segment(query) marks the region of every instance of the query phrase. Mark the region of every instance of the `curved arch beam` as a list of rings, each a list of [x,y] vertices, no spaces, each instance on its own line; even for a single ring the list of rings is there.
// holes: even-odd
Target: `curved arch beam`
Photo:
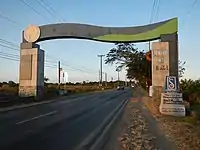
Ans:
[[[176,33],[178,30],[178,23],[177,18],[172,19],[157,23],[143,26],[131,27],[104,27],[91,25],[83,24],[70,23],[52,24],[47,25],[39,26],[41,33],[40,38],[35,42],[37,42],[54,39],[68,38],[87,39],[100,41],[107,42],[139,42],[148,41],[156,39],[159,39],[161,35],[168,34]],[[24,39],[22,41],[26,42]]]

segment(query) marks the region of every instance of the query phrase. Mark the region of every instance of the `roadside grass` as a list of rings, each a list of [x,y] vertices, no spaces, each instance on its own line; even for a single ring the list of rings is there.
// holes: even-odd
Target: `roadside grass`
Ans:
[[[60,95],[59,93],[59,89],[58,85],[48,84],[50,85],[45,85],[44,92],[44,94],[41,98],[37,99],[33,98],[35,97],[30,97],[26,98],[18,97],[18,86],[8,86],[8,85],[0,87],[0,107],[7,107],[16,105],[32,103],[37,102],[46,101],[55,98],[63,96],[66,96],[80,94],[88,93],[97,91],[101,91],[102,89],[97,86],[79,85],[74,85],[60,86],[60,89],[66,91],[67,91],[67,93],[63,95]],[[108,87],[103,90],[111,89],[113,87]],[[6,97],[6,101],[5,99]]]
[[[0,87],[0,93],[7,95],[17,95],[18,93],[18,87],[17,86],[15,87],[3,86],[5,87]]]
[[[79,93],[83,93],[88,92],[99,91],[103,89],[99,88],[99,86],[90,86],[84,85],[86,86],[82,85],[83,86],[79,85],[68,85],[64,86],[61,86],[60,89],[68,91],[68,94]],[[4,86],[0,87],[0,94],[11,95],[13,95],[17,96],[18,94],[18,86],[11,87],[9,86]],[[57,95],[58,93],[58,85],[46,85],[44,91],[45,89],[45,95]],[[113,87],[105,87],[107,88],[103,88],[106,89],[110,89]]]
[[[200,128],[200,104],[194,104],[190,106],[190,115],[182,118],[182,121],[190,123],[196,126],[199,126]]]

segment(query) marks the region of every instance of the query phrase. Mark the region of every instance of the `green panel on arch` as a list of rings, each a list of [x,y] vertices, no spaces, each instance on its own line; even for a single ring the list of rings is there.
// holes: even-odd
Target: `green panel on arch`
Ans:
[[[178,22],[177,18],[175,18],[170,21],[152,30],[146,31],[148,32],[144,32],[137,34],[128,35],[120,34],[109,34],[101,36],[95,37],[92,39],[103,41],[108,41],[106,42],[113,41],[127,42],[130,41],[136,42],[139,41],[145,41],[159,38],[161,35],[165,34],[169,34],[176,33],[178,30]]]

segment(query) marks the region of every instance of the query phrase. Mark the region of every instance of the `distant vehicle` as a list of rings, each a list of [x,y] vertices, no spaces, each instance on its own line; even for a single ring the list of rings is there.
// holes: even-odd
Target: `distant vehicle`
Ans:
[[[124,86],[119,86],[118,85],[117,90],[124,90]]]

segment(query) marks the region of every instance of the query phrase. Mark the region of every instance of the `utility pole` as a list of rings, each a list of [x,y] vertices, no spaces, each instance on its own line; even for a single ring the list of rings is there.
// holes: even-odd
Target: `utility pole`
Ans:
[[[58,87],[60,91],[60,84],[61,71],[61,65],[59,60],[58,62],[58,85],[59,87]]]
[[[100,82],[100,75],[101,77],[100,73],[101,75],[100,69],[98,73],[99,77],[99,87],[101,83]]]
[[[116,70],[118,74],[118,86],[119,84],[120,78],[119,77],[119,73],[121,70],[122,69],[118,68]]]
[[[63,71],[63,83],[65,83],[65,73]]]
[[[98,55],[99,58],[100,56],[100,86],[102,86],[102,57],[106,56],[104,55]]]
[[[105,86],[107,86],[107,73],[105,73]]]
[[[127,88],[127,78],[125,76],[125,85]]]
[[[119,84],[119,80],[120,82],[119,77],[119,73],[120,71],[118,69],[117,73],[118,71],[118,86]]]

